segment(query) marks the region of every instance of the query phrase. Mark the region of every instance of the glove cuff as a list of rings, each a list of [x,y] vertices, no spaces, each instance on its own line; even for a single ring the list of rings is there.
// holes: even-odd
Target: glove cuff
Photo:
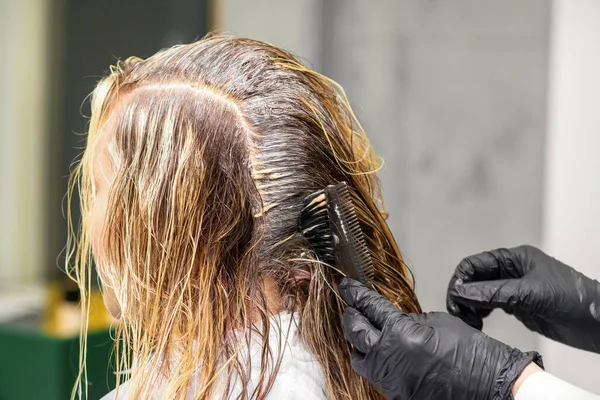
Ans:
[[[500,371],[495,383],[495,388],[493,400],[512,400],[513,398],[511,391],[514,384],[521,374],[524,369],[532,362],[536,363],[540,368],[544,369],[542,357],[538,352],[533,351],[524,353],[517,349],[513,349],[504,367]]]

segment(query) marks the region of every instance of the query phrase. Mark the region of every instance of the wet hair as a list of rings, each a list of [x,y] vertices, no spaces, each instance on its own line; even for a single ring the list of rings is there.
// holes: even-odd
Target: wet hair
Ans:
[[[214,395],[217,378],[240,374],[243,389],[238,398],[265,398],[277,373],[279,357],[268,352],[270,317],[280,311],[298,312],[298,329],[301,339],[323,368],[328,398],[386,398],[350,368],[350,345],[345,341],[340,321],[344,306],[335,291],[341,272],[318,261],[296,228],[303,197],[328,185],[343,181],[348,182],[375,268],[374,283],[378,291],[408,313],[421,311],[413,290],[411,274],[386,223],[376,171],[381,167],[339,84],[305,67],[287,51],[255,40],[217,36],[163,50],[144,60],[134,57],[118,63],[94,90],[87,148],[71,179],[81,192],[82,228],[70,243],[71,273],[80,283],[85,304],[91,266],[89,220],[94,198],[94,144],[104,138],[116,174],[111,186],[102,242],[106,259],[95,261],[101,282],[114,291],[121,310],[116,353],[119,370],[131,368],[130,389],[134,398],[148,398],[155,383],[144,370],[158,370],[167,383],[166,398],[184,398],[194,370],[200,369],[201,380],[193,397],[203,399]],[[263,349],[260,380],[249,385],[249,367],[235,357],[242,343],[249,343],[251,335],[261,341]],[[273,281],[280,303],[276,308],[266,303],[265,280]]]

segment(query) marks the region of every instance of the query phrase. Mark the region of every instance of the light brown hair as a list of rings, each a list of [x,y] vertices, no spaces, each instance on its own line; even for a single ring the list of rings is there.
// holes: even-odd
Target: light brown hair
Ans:
[[[83,228],[70,244],[73,259],[71,273],[81,286],[85,303],[91,265],[90,234],[85,225],[93,199],[93,143],[105,135],[115,169],[105,227],[106,260],[96,263],[101,282],[114,290],[120,306],[123,323],[118,330],[118,362],[121,369],[130,368],[134,398],[146,398],[152,391],[153,381],[142,370],[155,366],[168,381],[167,398],[184,398],[192,374],[201,367],[202,382],[194,397],[204,399],[213,395],[216,378],[236,372],[241,376],[244,390],[240,398],[265,398],[277,373],[278,356],[269,353],[268,332],[271,314],[284,310],[297,312],[301,339],[323,367],[329,398],[385,398],[352,370],[340,320],[344,305],[334,291],[341,272],[318,261],[296,228],[303,197],[330,184],[346,181],[352,190],[355,206],[375,267],[374,283],[379,292],[409,313],[420,311],[409,272],[385,221],[378,179],[375,174],[380,164],[339,85],[304,66],[289,53],[260,41],[218,36],[164,50],[145,60],[130,58],[114,67],[94,91],[87,149],[73,176],[81,195]],[[248,343],[252,335],[263,342],[262,372],[252,391],[248,390],[249,369],[235,357],[241,342]],[[281,301],[276,311],[266,303],[264,279],[272,280]],[[228,332],[243,332],[243,340],[232,340]],[[160,366],[160,359],[170,359],[168,366]]]

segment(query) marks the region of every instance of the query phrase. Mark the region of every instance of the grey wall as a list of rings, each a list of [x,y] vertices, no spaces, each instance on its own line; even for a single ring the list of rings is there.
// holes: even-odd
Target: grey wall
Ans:
[[[416,276],[418,294],[425,310],[444,310],[446,285],[454,267],[464,256],[487,249],[524,243],[540,244],[549,19],[551,3],[543,0],[444,1],[404,0],[312,0],[264,1],[223,0],[221,28],[232,33],[268,41],[292,51],[309,60],[315,68],[340,82],[344,87],[377,152],[384,157],[386,164],[380,175],[390,216],[390,224],[403,251]],[[487,323],[485,330],[492,335],[524,349],[537,348],[537,338],[509,317],[497,312]]]

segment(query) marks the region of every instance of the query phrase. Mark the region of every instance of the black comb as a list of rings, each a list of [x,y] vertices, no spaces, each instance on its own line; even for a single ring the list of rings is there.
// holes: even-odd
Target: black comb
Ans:
[[[374,276],[374,268],[353,204],[348,185],[344,182],[329,186],[310,195],[305,198],[299,221],[299,230],[309,243],[311,248],[320,260],[339,269],[348,277],[373,287],[371,282]]]

